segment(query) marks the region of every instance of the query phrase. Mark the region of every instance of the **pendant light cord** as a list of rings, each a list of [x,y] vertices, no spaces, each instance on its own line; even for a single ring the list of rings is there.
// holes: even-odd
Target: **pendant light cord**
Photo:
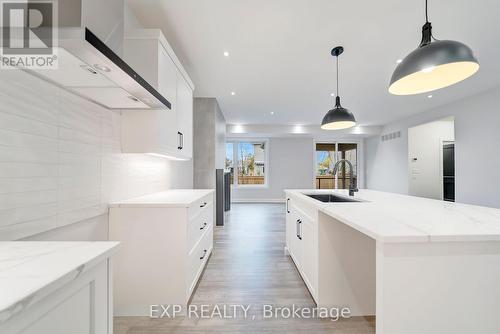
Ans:
[[[336,80],[337,92],[336,96],[339,96],[339,58],[337,54],[336,59],[337,60],[336,63],[337,73]]]
[[[428,0],[425,0],[425,11],[426,23],[430,22],[428,20]]]

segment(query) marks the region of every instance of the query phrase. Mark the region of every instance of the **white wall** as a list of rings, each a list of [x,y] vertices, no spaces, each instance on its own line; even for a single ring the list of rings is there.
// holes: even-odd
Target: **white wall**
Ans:
[[[449,104],[388,125],[383,128],[383,134],[401,130],[401,138],[383,142],[377,137],[367,139],[365,143],[365,161],[367,188],[408,194],[408,128],[414,126],[449,116],[455,116],[455,162],[456,202],[468,203],[496,207],[500,207],[500,150],[498,146],[500,139],[500,88],[488,92]]]
[[[98,106],[19,70],[3,70],[0,82],[0,240],[11,240],[31,236],[31,239],[56,240],[101,240],[107,238],[107,204],[113,201],[164,190],[173,187],[192,187],[192,162],[171,162],[160,158],[137,154],[131,155],[121,154],[120,133],[120,114]]]
[[[414,127],[408,128],[409,164],[409,195],[437,199],[443,199],[443,178],[442,174],[443,158],[442,152],[444,141],[454,141],[454,119],[447,118],[442,120],[436,121]]]
[[[308,189],[312,187],[313,183],[313,138],[270,138],[268,148],[269,166],[266,166],[268,175],[268,185],[263,188],[245,188],[243,187],[233,188],[231,196],[233,201],[284,201],[284,189]]]

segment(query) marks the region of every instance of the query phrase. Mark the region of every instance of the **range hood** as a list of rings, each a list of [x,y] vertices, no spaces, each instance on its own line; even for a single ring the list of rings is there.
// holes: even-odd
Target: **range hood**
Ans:
[[[123,43],[123,31],[124,7],[123,0],[67,0],[59,2],[59,22],[57,51],[58,69],[33,69],[29,71],[38,76],[57,85],[110,109],[171,109],[171,103],[160,93],[137,73],[119,56]]]

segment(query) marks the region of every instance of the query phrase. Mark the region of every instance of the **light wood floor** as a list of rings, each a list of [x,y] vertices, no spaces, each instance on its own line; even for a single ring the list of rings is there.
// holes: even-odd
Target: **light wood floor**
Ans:
[[[375,333],[373,318],[352,318],[334,322],[327,319],[262,319],[262,308],[265,303],[280,306],[315,306],[290,257],[284,255],[285,235],[285,206],[278,204],[233,204],[232,209],[227,215],[225,227],[215,227],[214,240],[214,250],[192,299],[192,304],[200,305],[205,304],[215,305],[234,304],[251,305],[250,314],[256,315],[255,319],[241,317],[234,319],[195,319],[186,317],[171,319],[153,319],[142,317],[116,317],[114,323],[114,334],[206,333],[306,333],[371,334]]]

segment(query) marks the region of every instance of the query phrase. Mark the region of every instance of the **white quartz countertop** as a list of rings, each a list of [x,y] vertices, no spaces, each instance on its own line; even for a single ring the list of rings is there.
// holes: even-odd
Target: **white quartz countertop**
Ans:
[[[108,257],[117,246],[119,242],[47,242],[25,241],[14,241],[10,242],[0,242],[0,323],[5,321],[35,301],[42,298],[59,287],[76,278],[84,271]]]
[[[331,193],[348,197],[348,190],[286,190],[286,192],[317,206],[320,211],[381,242],[435,242],[458,241],[500,241],[500,209],[448,202],[398,194],[362,189],[354,194],[354,198],[362,201],[358,203],[324,203],[303,195]]]
[[[198,200],[214,192],[214,189],[174,189],[166,191],[160,192],[138,197],[116,202],[110,204],[110,207],[188,207]]]

